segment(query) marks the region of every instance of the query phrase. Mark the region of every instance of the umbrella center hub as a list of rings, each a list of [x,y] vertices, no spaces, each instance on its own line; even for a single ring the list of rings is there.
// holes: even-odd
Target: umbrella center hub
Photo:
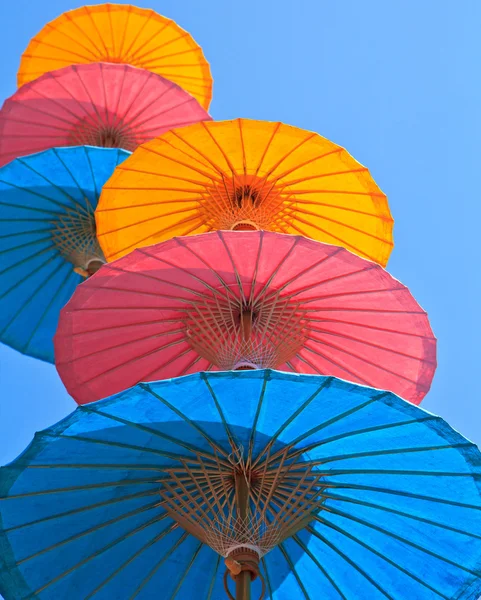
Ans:
[[[272,292],[262,298],[240,307],[228,293],[220,295],[216,294],[189,310],[186,317],[186,329],[187,337],[193,349],[204,358],[222,370],[243,370],[273,368],[279,368],[295,356],[303,347],[307,338],[308,330],[305,312],[302,308],[286,299],[280,298],[277,293]]]
[[[78,123],[69,136],[69,141],[71,145],[88,145],[109,148],[119,148],[132,151],[137,147],[137,142],[133,133],[129,128],[120,124],[114,125],[107,125],[102,123],[94,122],[91,119],[87,118]]]
[[[106,261],[97,239],[94,213],[87,201],[84,207],[78,204],[58,216],[52,224],[51,234],[52,240],[62,257],[73,265],[74,271],[85,277],[93,276]]]
[[[161,483],[160,494],[168,514],[187,531],[209,546],[226,559],[226,564],[232,575],[236,577],[243,569],[251,570],[253,577],[257,576],[260,558],[289,536],[293,535],[308,524],[322,507],[323,475],[314,463],[305,461],[297,449],[288,444],[274,451],[269,444],[263,451],[263,459],[251,457],[247,462],[242,447],[235,447],[230,455],[222,456],[216,451],[212,456],[204,454],[167,470]],[[188,501],[182,500],[188,489]]]
[[[255,175],[222,175],[220,180],[207,187],[200,200],[200,207],[201,217],[210,230],[274,230],[283,231],[285,227],[291,220],[290,214],[295,202],[291,194],[286,191],[274,181]]]

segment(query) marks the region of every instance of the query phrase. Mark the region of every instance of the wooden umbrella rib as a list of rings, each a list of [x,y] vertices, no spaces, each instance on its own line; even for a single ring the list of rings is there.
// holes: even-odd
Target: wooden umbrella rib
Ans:
[[[272,176],[276,169],[278,169],[281,164],[289,157],[293,154],[300,148],[312,139],[318,135],[312,132],[307,135],[299,142],[295,145],[290,148],[277,162],[270,166],[266,174],[267,178],[268,177]]]
[[[347,340],[357,342],[364,345],[410,359],[418,361],[422,361],[428,364],[435,364],[435,361],[427,359],[426,357],[412,355],[398,350],[394,347],[381,346],[380,344],[376,344],[372,342],[342,333],[314,327],[310,326],[310,331],[330,336],[337,337]],[[415,336],[425,339],[434,339],[426,336]],[[325,340],[315,340],[315,338],[310,338],[323,344]],[[337,348],[336,346],[332,346]]]
[[[344,354],[370,365],[387,373],[417,386],[421,386],[421,383],[417,379],[413,379],[401,373],[398,373],[386,367],[382,364],[369,360],[365,357],[335,345],[324,340],[321,342],[312,338],[308,338],[308,341],[311,340],[316,343],[333,349],[340,353]],[[417,362],[424,364],[427,363],[423,357],[414,359]],[[312,348],[306,343],[304,349],[314,353],[314,349]]]
[[[346,151],[341,147],[337,146],[328,151],[323,153],[319,155],[313,156],[283,172],[276,175],[276,179],[279,181],[285,180],[288,176],[302,168],[311,164],[317,161],[333,155],[335,154],[339,154]],[[320,175],[314,175],[312,176],[305,176],[298,180],[295,180],[291,182],[285,181],[284,186],[289,186],[308,180],[318,177]]]

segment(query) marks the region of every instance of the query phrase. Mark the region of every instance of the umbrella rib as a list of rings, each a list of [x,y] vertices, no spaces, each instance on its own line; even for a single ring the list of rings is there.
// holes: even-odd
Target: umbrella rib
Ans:
[[[132,31],[133,27],[130,22],[132,13],[132,5],[127,5],[126,9],[127,13],[123,30],[121,33],[119,43],[119,48],[116,54],[119,58],[124,58],[126,63],[130,64],[130,62],[127,58],[126,54],[124,51],[124,45],[126,40],[127,32]],[[112,28],[112,40],[114,44],[114,34]],[[135,35],[138,36],[139,34],[139,29]]]
[[[316,566],[323,574],[338,594],[343,600],[349,600],[344,594],[338,586],[328,571],[324,568],[320,562],[315,556],[309,549],[307,545],[299,538],[298,534],[294,534],[296,535],[292,536],[294,541],[300,546],[304,553],[306,553]],[[308,525],[305,529],[309,529]]]
[[[28,348],[33,338],[41,326],[45,318],[49,312],[56,301],[58,296],[65,287],[66,287],[70,280],[74,280],[79,276],[72,271],[74,270],[68,269],[66,277],[62,281],[53,295],[47,306],[39,317],[36,324],[31,331],[29,336],[20,347],[24,353]],[[46,280],[49,281],[50,277]],[[75,284],[75,281],[71,282]]]
[[[215,582],[216,581],[219,568],[221,560],[221,556],[217,554],[217,560],[213,575],[212,576],[208,592],[206,598],[206,600],[212,600],[212,596]]]
[[[142,108],[129,118],[131,119],[125,122],[123,117],[120,121],[124,127],[129,127],[135,123],[136,127],[139,128],[155,119],[172,111],[178,110],[181,107],[191,103],[199,104],[195,98],[189,96],[171,107],[164,106],[157,112],[143,118],[143,120],[139,120],[144,112],[146,107]],[[156,103],[170,92],[175,91],[179,88],[173,84],[167,87],[164,91],[156,97]],[[149,127],[143,128],[142,132],[144,136],[149,132],[156,132],[159,128],[159,124],[153,124]],[[184,124],[192,124],[192,120],[190,117],[186,120],[178,123],[170,121],[167,125],[172,128]],[[142,92],[149,81],[149,77],[141,91]],[[148,104],[147,108],[151,108],[153,106]],[[155,75],[152,72],[151,77]],[[133,102],[129,108],[132,108]],[[127,117],[127,111],[124,117]],[[138,96],[133,100],[137,100]],[[185,118],[183,114],[181,118]]]
[[[153,10],[150,10],[147,19],[146,17],[135,35],[132,40],[128,48],[124,52],[124,56],[128,57],[130,55],[131,64],[133,64],[135,57],[135,52],[131,54],[132,49],[139,40],[140,36],[152,19],[155,14]],[[169,25],[168,20],[164,20],[159,30],[154,32],[143,44],[137,48],[137,50],[141,49],[152,40],[155,36],[160,36]],[[129,5],[129,11],[131,6]]]
[[[430,585],[423,579],[415,575],[394,561],[390,559],[384,554],[376,550],[355,536],[349,533],[341,527],[330,522],[317,515],[317,520],[321,522],[327,527],[336,531],[347,537],[356,543],[357,543],[389,564],[406,575],[410,578],[433,592],[440,597],[446,600],[451,600],[451,597],[446,596]],[[307,528],[311,531],[316,531],[310,526]]]
[[[230,287],[225,280],[188,246],[184,245],[180,240],[182,238],[173,238],[175,242],[184,249],[186,249],[196,258],[203,263],[222,285],[224,290],[227,294],[223,294],[217,289],[199,277],[194,275],[186,268],[184,268],[156,255],[150,254],[147,252],[145,248],[138,248],[136,251],[150,258],[153,258],[158,261],[183,272],[196,281],[200,283],[214,295],[223,299],[227,296],[230,296],[234,301],[238,300],[235,294],[231,292]],[[154,277],[149,277],[143,272],[138,271],[134,274],[139,274],[150,278],[162,283],[170,283],[170,285],[184,289],[192,293],[197,293],[190,288],[181,286],[173,283],[168,280],[164,280]],[[200,297],[205,297],[205,293],[197,292]],[[111,264],[108,268],[113,268]],[[132,274],[132,273],[127,271],[127,273]]]
[[[159,170],[155,171],[144,171],[140,169],[128,168],[122,168],[121,171],[129,171],[137,173],[143,173],[159,177],[190,183],[204,189],[206,184],[206,181],[192,179],[194,173],[203,177],[212,183],[216,177],[221,175],[222,171],[214,164],[197,148],[181,137],[176,130],[170,130],[168,133],[178,139],[199,156],[208,162],[207,166],[198,158],[172,144],[167,140],[161,137],[157,140],[164,143],[169,147],[167,151],[162,151],[151,144],[142,145],[142,150],[148,153],[152,153],[160,158],[179,165],[189,171],[189,177],[177,175],[174,173],[170,173],[167,167],[162,171]],[[174,157],[170,148],[173,148],[176,152],[181,153],[187,157],[185,161]],[[192,161],[201,165],[201,167],[193,165]],[[209,172],[209,168],[216,172]],[[199,124],[204,123],[201,120]]]
[[[158,142],[168,146],[167,155],[157,149],[150,144],[147,144],[141,149],[157,155],[172,162],[176,162],[190,170],[202,175],[212,182],[216,176],[221,176],[222,172],[213,162],[196,147],[179,135],[178,131],[172,130],[167,134],[158,138]],[[177,139],[176,140],[189,148],[193,153],[189,152],[174,144],[167,138],[171,136]],[[186,163],[172,156],[172,150],[188,158]],[[177,177],[170,175],[164,171],[163,173],[150,173],[153,175],[170,177],[176,179]],[[194,166],[193,162],[201,166],[201,168]],[[202,126],[200,121],[196,126]]]
[[[147,492],[141,492],[107,500],[60,513],[55,514],[18,525],[3,529],[4,532],[7,533],[34,526],[40,523],[44,523],[48,521],[55,520],[65,517],[69,517],[73,515],[91,510],[134,499],[142,498],[146,498],[150,496],[158,496],[158,489]],[[8,499],[8,497],[2,497],[0,501]]]
[[[255,170],[255,175],[258,175],[267,154],[270,148],[275,137],[282,125],[279,121],[278,123],[273,124],[274,126],[272,130],[272,134],[266,144],[257,166]]]
[[[481,539],[481,535],[476,534],[456,528],[446,524],[442,524],[432,520],[382,505],[347,497],[345,496],[334,495],[327,490],[324,495],[326,499],[330,500],[355,504],[394,514],[402,517],[411,519],[433,526],[448,530],[477,539]]]
[[[142,589],[151,581],[155,574],[162,565],[177,549],[189,536],[189,535],[186,531],[177,541],[164,555],[155,566],[151,570],[147,577],[144,578],[139,584],[132,595],[129,598],[129,600],[133,600],[137,598]]]
[[[194,230],[202,226],[201,218],[198,214],[197,209],[188,207],[186,208],[172,211],[169,213],[165,213],[152,218],[146,218],[140,221],[123,225],[107,231],[103,231],[99,238],[109,235],[148,223],[153,223],[156,221],[163,221],[167,217],[173,215],[179,216],[184,213],[194,213],[191,215],[179,220],[171,225],[157,229],[152,233],[150,233],[142,238],[137,237],[135,242],[121,247],[116,250],[115,255],[121,254],[131,249],[137,249],[139,245],[153,238],[157,239],[163,234],[173,229],[177,229],[181,225],[185,225],[188,223],[198,221],[199,223],[194,226]]]
[[[291,414],[271,437],[264,447],[264,448],[258,455],[252,466],[253,469],[258,465],[263,455],[270,451],[272,447],[281,433],[301,414],[324,389],[330,385],[332,381],[332,377],[327,377],[319,386],[313,394],[306,399],[296,411]],[[277,454],[282,451],[278,451]]]
[[[278,547],[285,559],[289,567],[291,572],[294,576],[300,589],[302,592],[305,600],[311,600],[311,599],[304,585],[303,584],[301,579],[298,574],[292,561],[284,547],[282,542]]]
[[[381,350],[407,358],[414,360],[421,361],[430,364],[434,364],[434,362],[422,357],[418,357],[407,353],[392,347],[383,346],[379,344],[358,338],[344,333],[316,328],[311,327],[311,330],[317,333],[340,338],[351,341],[358,342],[367,346]],[[416,336],[413,333],[413,336],[432,341],[434,341],[434,338],[429,338],[426,336]],[[311,336],[311,340],[324,344],[325,340],[321,339],[317,340]],[[336,346],[332,346],[339,350],[340,348]]]
[[[143,383],[139,383],[140,387],[145,390],[155,398],[161,402],[168,408],[182,419],[189,425],[194,429],[199,432],[204,439],[222,456],[228,459],[228,453],[221,448],[203,429],[179,410],[176,408],[165,399],[153,391],[150,385]]]
[[[412,448],[401,448],[362,452],[344,455],[331,456],[325,459],[313,460],[314,464],[320,465],[324,465],[330,462],[334,462],[359,458],[363,457],[386,456],[390,456],[396,454],[423,452],[432,452],[442,450],[450,450],[460,448],[466,448],[473,447],[474,444],[467,442],[468,443],[449,445]],[[316,447],[319,443],[314,443],[306,448],[307,452]],[[437,472],[433,472],[433,475],[437,475]]]
[[[321,228],[315,221],[311,222],[305,221],[296,216],[295,220],[301,223],[307,224],[324,234],[333,239],[344,247],[363,257],[365,257],[372,261],[377,261],[377,256],[369,253],[349,241],[348,235],[341,237],[334,234],[332,230]],[[368,233],[367,229],[362,232],[362,233],[376,240],[393,246],[393,243]],[[297,232],[306,237],[310,236],[298,225],[293,222],[289,225]]]
[[[253,453],[258,420],[261,412],[265,396],[268,381],[270,377],[268,371],[264,371],[263,377],[263,381],[262,386],[257,404],[256,411],[251,429],[247,462],[247,466],[250,467],[253,465]]]
[[[158,518],[154,518],[123,535],[117,538],[92,554],[83,559],[73,566],[56,576],[41,587],[34,591],[34,594],[39,594],[45,591],[49,587],[83,566],[95,558],[137,533],[155,524],[158,520]]]
[[[346,562],[352,567],[379,591],[384,596],[390,600],[397,600],[390,595],[373,579],[367,574],[368,573],[352,560],[343,552],[338,548],[330,541],[311,526],[308,526],[307,529],[309,532],[320,540]]]
[[[344,412],[339,414],[324,422],[320,425],[299,436],[288,444],[292,448],[305,438],[310,436],[331,425],[346,418],[370,405],[384,396],[388,394],[388,392],[383,392],[370,398],[364,402]],[[278,451],[272,455],[268,461],[269,464],[276,460],[281,451]],[[330,385],[332,378],[327,376],[323,385]],[[299,448],[295,453],[304,453],[304,448]]]
[[[155,333],[151,333],[148,335],[137,338],[130,338],[128,342],[121,342],[117,344],[100,349],[78,357],[78,359],[83,359],[88,358],[125,347],[135,343],[148,340],[183,333],[185,328],[181,328],[179,329],[173,329]],[[100,328],[94,331],[77,332],[77,335],[87,335],[90,333],[97,333],[111,331],[115,331],[124,327],[139,327],[147,325],[158,325],[163,322],[160,320],[144,323],[129,323],[116,327],[111,326],[104,328]],[[162,350],[170,346],[169,345],[165,345],[160,348],[157,348],[146,354],[148,355],[156,351]],[[178,319],[171,321],[177,325],[178,323]],[[104,372],[96,376],[93,378],[106,374]],[[67,364],[73,361],[69,361],[60,364]],[[136,360],[143,357],[137,357],[133,360]],[[178,341],[183,342],[183,339]],[[175,341],[171,346],[175,344]]]
[[[229,168],[234,175],[235,171],[234,166],[230,160],[228,155],[222,147],[220,143],[216,138],[210,128],[206,123],[207,122],[202,121],[200,125],[205,131],[208,135],[223,157]],[[220,175],[224,171],[217,165],[207,156],[200,152],[198,148],[196,150],[198,154],[202,156]],[[187,143],[179,134],[178,132],[174,132],[174,136],[178,137],[184,141],[184,143]]]
[[[217,411],[219,415],[224,428],[228,439],[230,444],[233,449],[236,447],[235,441],[235,437],[231,431],[229,425],[219,402],[211,385],[210,386],[209,377],[205,373],[201,372],[199,376],[208,390],[214,402]]]
[[[65,194],[68,198],[72,200],[72,203],[89,216],[94,214],[94,208],[90,202],[87,191],[83,189],[71,170],[62,158],[57,148],[52,148],[52,151],[55,155],[57,159],[68,173],[72,179],[80,193],[81,193],[87,204],[87,207],[85,207],[73,197],[66,193],[63,187],[59,187],[50,182],[54,187]],[[99,193],[90,157],[84,145],[83,147],[83,151],[86,160],[89,166],[90,173],[95,195],[98,200]],[[68,211],[70,207],[66,207]],[[45,177],[43,178],[47,180],[49,180]]]
[[[145,353],[143,355],[137,356],[107,369],[79,383],[79,384],[84,385],[119,370],[120,369],[124,369],[126,365],[139,361],[147,357],[150,357],[158,352],[162,352],[165,348],[174,346],[180,344],[184,344],[187,342],[183,339],[179,340],[180,341],[173,342],[161,348],[156,348]],[[166,366],[166,364],[171,364],[189,352],[191,352],[190,347],[185,350],[183,350],[172,358],[168,359],[167,363],[156,366],[155,370],[151,371],[151,373],[157,372]],[[137,378],[137,382],[142,380],[148,378],[149,373]],[[73,361],[66,361],[62,363],[57,362],[57,365],[66,365],[71,363]]]
[[[63,15],[69,22],[69,23],[75,27],[80,35],[76,38],[73,37],[66,33],[64,29],[61,29],[61,33],[67,37],[72,41],[77,44],[81,45],[87,50],[89,48],[82,45],[79,40],[82,39],[82,35],[85,38],[97,54],[96,54],[90,50],[93,59],[100,58],[102,57],[103,53],[86,31],[77,24],[76,20],[71,17],[66,11]],[[88,8],[85,12],[89,13]]]
[[[310,271],[318,267],[341,252],[343,252],[343,248],[337,247],[330,253],[297,273],[293,276],[285,283],[277,289],[275,293],[279,295],[284,289],[291,287],[293,283]],[[260,294],[258,294],[258,298],[264,293],[287,258],[297,243],[299,243],[304,239],[299,236],[295,236],[295,242],[288,253],[277,266],[273,273],[267,282]],[[295,291],[283,297],[283,299],[290,299],[299,293],[299,291]],[[320,282],[316,285],[323,285],[331,279]],[[269,300],[269,296],[267,296],[267,301]]]
[[[373,486],[357,484],[350,484],[335,482],[330,484],[331,486],[337,489],[341,489],[378,492],[396,496],[407,497],[429,502],[435,502],[447,505],[470,509],[478,511],[480,510],[480,506],[472,505],[452,500],[450,500],[403,491],[390,489],[377,486]]]
[[[364,229],[356,227],[344,221],[340,221],[323,214],[313,213],[315,212],[297,208],[294,214],[302,213],[312,217],[326,221],[365,235],[371,238],[382,242],[392,246],[394,245],[392,241],[379,236],[365,228]],[[316,222],[311,222],[295,217],[300,222],[309,225],[326,234],[326,231],[319,226]],[[375,216],[379,220],[385,220],[380,216]],[[302,235],[306,235],[303,231]],[[331,236],[331,232],[327,232]],[[342,238],[334,238],[338,240]]]
[[[132,510],[93,526],[85,530],[79,532],[69,537],[48,546],[43,547],[42,549],[32,554],[17,561],[17,565],[21,565],[46,553],[89,535],[109,526],[138,515],[160,507],[161,501],[157,499],[156,501],[138,508]],[[165,513],[158,517],[157,517],[159,521],[168,517],[167,513]]]
[[[334,148],[324,153],[310,158],[279,174],[276,174],[277,181],[285,180],[281,185],[283,187],[294,185],[321,176],[329,175],[327,174],[317,174],[313,176],[306,176],[294,181],[286,181],[286,178],[299,170],[319,160],[321,160],[327,157],[345,152],[343,148],[332,144]]]
[[[116,442],[109,440],[104,440],[85,437],[76,435],[51,434],[43,432],[41,436],[56,439],[74,440],[88,443],[115,447],[144,452],[148,452],[152,454],[166,458],[178,459],[178,455],[160,450],[141,446],[132,445],[125,442]]]
[[[273,598],[273,590],[267,568],[267,562],[264,556],[261,559],[262,567],[263,565],[264,576],[267,586],[267,588],[269,595],[267,600],[272,600]],[[211,598],[207,599],[211,600]]]
[[[379,331],[390,334],[402,335],[411,337],[415,337],[420,339],[424,339],[431,340],[436,338],[428,336],[424,336],[416,333],[396,330],[378,326],[371,324],[362,323],[351,321],[345,321],[337,319],[325,318],[315,318],[311,315],[309,318],[309,322],[320,323],[333,323],[339,325],[348,325],[352,327],[358,327],[375,331]]]
[[[323,445],[342,440],[344,440],[349,437],[377,431],[384,431],[384,430],[417,423],[423,423],[427,421],[437,420],[439,418],[432,415],[429,415],[422,418],[374,426],[364,428],[356,430],[351,430],[322,440]],[[324,423],[309,430],[295,439],[291,444],[296,445],[301,441],[309,437],[324,428]],[[373,400],[379,400],[383,397],[387,397],[390,393],[386,392],[378,395]],[[360,406],[361,408],[367,405],[367,403]]]
[[[187,577],[189,572],[193,566],[196,559],[197,559],[200,552],[203,546],[203,542],[200,542],[195,551],[189,563],[186,567],[177,586],[170,597],[171,600],[174,600],[175,597],[184,583]]]
[[[33,168],[31,164],[23,157],[15,158],[20,164],[40,178],[66,198],[68,203],[64,204],[51,197],[34,190],[29,187],[22,187],[9,182],[1,182],[15,189],[26,192],[29,194],[47,201],[59,207],[64,210],[69,210],[71,203],[87,216],[90,212],[77,200],[67,192],[65,186],[59,186],[52,181],[43,173]],[[52,148],[52,152],[67,171],[83,195],[86,197],[86,194],[80,188],[70,172],[62,161],[56,148]],[[59,214],[57,211],[47,211],[40,208],[32,207],[28,207],[29,210],[33,210],[55,216]],[[17,208],[19,205],[11,205]]]
[[[315,355],[322,358],[336,367],[342,371],[348,373],[349,377],[353,377],[355,382],[360,382],[365,385],[369,386],[368,382],[357,374],[353,373],[351,370],[346,367],[342,366],[331,358],[325,355],[318,351],[312,351]],[[322,371],[307,358],[298,353],[295,358],[301,362],[309,366],[315,374],[325,376],[326,374]],[[299,372],[298,369],[293,368],[293,372]]]
[[[284,256],[280,258],[278,263],[274,267],[271,273],[267,279],[263,286],[257,294],[255,300],[256,304],[259,304],[264,296],[264,303],[265,301],[265,297],[269,298],[268,294],[268,290],[272,282],[275,278],[284,264],[292,254],[297,246],[300,242],[302,238],[293,236],[293,243],[288,249]],[[291,280],[279,288],[275,293],[278,297],[282,290],[290,284]],[[327,259],[321,259],[320,263]]]
[[[55,276],[56,272],[53,270],[40,284],[35,291],[30,294],[27,301],[23,304],[19,306],[15,312],[0,331],[0,336],[3,336],[4,334],[28,304],[30,304],[35,297],[49,282],[51,278]],[[56,256],[49,256],[36,270],[31,272],[21,280],[17,282],[2,294],[0,295],[0,299],[2,299],[21,284],[28,280],[32,276],[57,258]],[[36,257],[33,255],[21,262],[26,262]],[[43,253],[43,251],[37,255]]]
[[[372,529],[399,541],[402,543],[412,547],[441,561],[451,565],[472,575],[479,576],[479,571],[473,570],[466,567],[436,553],[410,540],[388,530],[357,517],[331,507],[324,506],[324,510],[358,523],[368,528]],[[321,518],[318,514],[315,518],[317,520],[321,520]]]
[[[381,364],[373,362],[362,356],[330,343],[325,340],[319,341],[312,338],[307,338],[318,344],[326,346],[339,352],[362,361],[367,364],[405,381],[418,387],[425,390],[426,386],[421,385],[421,382],[416,379],[413,379],[389,369]],[[315,350],[309,346],[306,339],[304,349],[316,354]],[[426,364],[428,361],[424,358],[413,359],[421,364]],[[368,384],[372,386],[372,381]]]
[[[99,489],[118,486],[119,485],[127,486],[136,485],[159,484],[151,478],[140,478],[136,479],[124,480],[120,482],[110,483],[111,482],[76,486],[72,487],[56,488],[49,490],[43,490],[31,492],[24,492],[8,496],[0,497],[0,502],[30,497],[43,496],[51,494],[64,493],[68,493],[76,491],[81,491],[95,489]]]
[[[268,168],[266,173],[266,177],[271,177],[273,174],[285,160],[293,154],[301,147],[309,141],[317,136],[317,134],[312,132],[306,136],[296,145],[290,148],[278,161]]]
[[[98,414],[111,420],[122,424],[132,428],[147,432],[150,435],[156,436],[162,439],[184,448],[196,456],[200,455],[213,460],[212,456],[198,448],[189,444],[185,441],[175,438],[150,427],[110,414],[91,406],[85,405],[81,405],[78,410]],[[150,388],[145,390],[151,395],[153,395]],[[230,463],[222,463],[223,465],[228,467]],[[158,400],[160,397],[155,396]]]

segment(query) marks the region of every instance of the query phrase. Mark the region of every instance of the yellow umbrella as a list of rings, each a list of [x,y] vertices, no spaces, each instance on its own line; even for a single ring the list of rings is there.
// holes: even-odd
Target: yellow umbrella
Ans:
[[[66,12],[45,26],[31,41],[22,57],[17,79],[20,86],[46,73],[69,65],[97,62],[125,63],[154,72],[178,84],[198,100],[204,108],[208,108],[212,95],[212,80],[209,66],[201,49],[189,34],[175,23],[151,10],[138,8],[130,5],[103,4],[94,6],[86,6]]]
[[[220,229],[259,229],[301,235],[344,247],[385,267],[392,249],[392,221],[386,197],[375,183],[368,170],[350,156],[345,149],[314,133],[278,123],[239,119],[234,121],[206,122],[171,131],[139,147],[123,164],[118,166],[103,188],[96,214],[98,237],[107,260],[114,260],[138,247],[154,244],[174,236],[194,234]]]

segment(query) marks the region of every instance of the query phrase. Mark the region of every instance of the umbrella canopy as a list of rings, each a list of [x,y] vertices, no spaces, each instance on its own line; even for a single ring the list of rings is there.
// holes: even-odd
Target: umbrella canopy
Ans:
[[[197,99],[204,108],[208,108],[212,95],[212,79],[209,66],[200,48],[189,34],[174,22],[150,10],[129,5],[101,4],[94,6],[85,6],[66,12],[45,26],[30,42],[22,57],[18,77],[18,85],[21,86],[47,72],[70,65],[97,62],[125,63],[154,72],[176,83]]]
[[[330,374],[397,393],[411,402],[419,403],[428,391],[435,369],[435,340],[426,315],[405,287],[377,265],[340,248],[300,237],[268,232],[214,232],[201,235],[174,239],[151,247],[140,249],[102,268],[79,288],[62,312],[55,338],[56,366],[70,394],[80,403],[98,400],[142,381],[157,380],[210,369],[271,368],[317,374]]]
[[[177,235],[181,236],[222,229],[261,229],[301,235],[338,245],[385,266],[393,246],[392,233],[393,223],[386,198],[367,170],[341,147],[314,133],[279,123],[238,119],[233,121],[198,123],[180,131],[174,130],[138,148],[131,158],[117,170],[104,188],[96,214],[100,242],[108,261],[116,259],[136,248],[160,242]]]
[[[87,147],[53,148],[52,149],[16,160],[0,169],[0,341],[24,353],[50,362],[54,361],[53,338],[57,325],[59,312],[83,278],[93,272],[105,261],[96,238],[94,212],[102,186],[119,163],[130,154],[124,150]]]
[[[223,555],[232,577],[225,577],[233,594],[238,562],[248,577],[254,576],[252,599],[259,599],[263,578],[267,597],[273,600],[297,599],[356,600],[362,599],[475,600],[481,592],[481,456],[478,449],[440,419],[390,394],[332,378],[256,371],[194,374],[180,379],[139,385],[112,398],[80,408],[58,424],[42,432],[18,459],[0,471],[0,591],[7,600],[26,598],[86,600],[120,598],[225,600]],[[245,509],[248,518],[237,517]]]
[[[102,63],[66,67],[46,74],[19,89],[11,98],[6,100],[0,112],[0,164],[5,164],[14,158],[57,146],[88,145],[121,148],[131,151],[140,144],[174,127],[179,127],[210,118],[207,113],[193,97],[173,83],[153,73],[127,65]]]

